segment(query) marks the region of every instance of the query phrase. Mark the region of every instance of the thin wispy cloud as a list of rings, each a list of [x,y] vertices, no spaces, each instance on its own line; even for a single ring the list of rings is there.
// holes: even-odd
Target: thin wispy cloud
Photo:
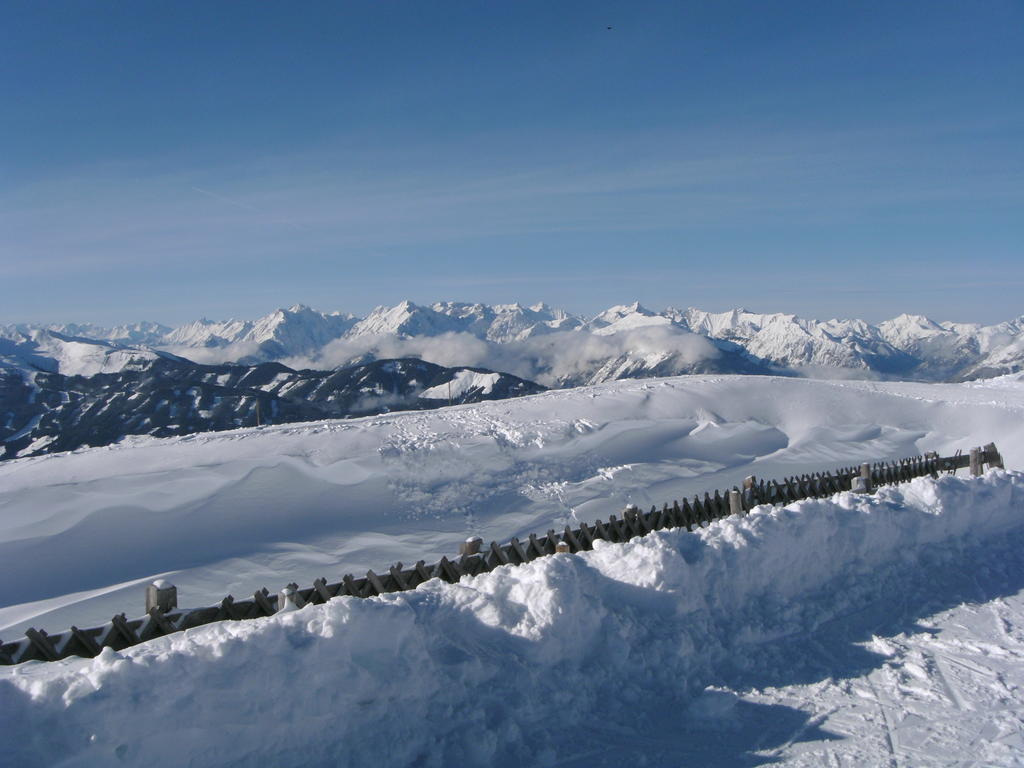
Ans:
[[[202,194],[219,201],[236,207],[253,211],[258,210],[253,206],[239,201],[196,186],[192,186],[191,189]]]
[[[674,157],[679,141],[665,143],[660,155],[648,147],[645,160],[622,159],[614,168],[583,157],[600,155],[600,147],[572,153],[576,161],[552,165],[544,162],[527,169],[481,171],[440,162],[413,170],[393,170],[354,183],[336,156],[299,156],[265,169],[256,179],[230,167],[214,169],[222,179],[215,192],[201,181],[208,173],[126,176],[115,184],[107,182],[83,198],[80,179],[35,186],[28,194],[8,193],[0,222],[11,235],[0,269],[22,273],[53,268],[93,268],[103,263],[159,261],[177,250],[228,263],[244,254],[245,260],[283,256],[302,258],[304,252],[408,246],[531,234],[637,232],[714,226],[741,218],[747,225],[781,216],[806,216],[817,221],[841,219],[883,206],[922,204],[940,201],[1015,199],[1014,170],[982,167],[960,173],[955,184],[935,185],[908,178],[882,178],[884,169],[897,161],[910,162],[905,151],[870,145],[836,150],[830,136],[796,149],[783,140],[757,142],[755,137],[739,136],[729,143],[704,141],[722,155],[707,156],[699,145],[688,150],[693,157]]]

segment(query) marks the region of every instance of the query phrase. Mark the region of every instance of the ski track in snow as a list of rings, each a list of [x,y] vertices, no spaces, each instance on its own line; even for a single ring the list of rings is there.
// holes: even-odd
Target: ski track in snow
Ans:
[[[101,658],[0,670],[0,709],[8,724],[0,738],[0,765],[180,765],[176,729],[192,734],[198,746],[185,754],[194,765],[554,765],[570,767],[631,765],[1021,765],[1024,756],[1024,530],[1007,510],[1024,513],[1021,476],[994,472],[981,481],[917,481],[872,498],[814,502],[719,523],[698,535],[669,531],[578,557],[559,557],[469,580],[366,601],[340,600],[264,621],[220,623]],[[944,453],[995,440],[1009,467],[1024,466],[1024,387],[1013,381],[944,385],[706,376],[626,382],[436,411],[152,440],[0,464],[0,633],[10,638],[30,624],[52,630],[101,622],[115,612],[141,613],[142,583],[161,575],[177,583],[184,604],[203,604],[256,589],[453,553],[468,533],[499,539],[614,513],[627,503],[646,505],[733,485],[749,473],[768,478],[934,449]],[[160,715],[176,725],[160,736],[144,720]]]

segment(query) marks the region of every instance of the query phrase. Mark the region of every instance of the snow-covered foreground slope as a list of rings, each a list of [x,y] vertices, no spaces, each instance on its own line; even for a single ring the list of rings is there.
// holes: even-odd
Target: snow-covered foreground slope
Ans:
[[[55,629],[100,624],[116,612],[141,613],[144,582],[160,574],[178,585],[181,605],[211,604],[229,592],[241,598],[264,586],[275,591],[292,579],[304,585],[323,575],[333,582],[345,573],[454,554],[466,535],[502,540],[563,525],[577,517],[593,522],[631,503],[647,506],[739,483],[747,473],[767,478],[931,450],[947,453],[995,440],[1010,467],[1024,467],[1024,386],[1013,377],[975,386],[816,381],[755,377],[686,377],[617,383],[514,400],[352,420],[281,426],[166,439],[134,438],[116,446],[0,463],[0,638],[34,626]]]
[[[192,765],[501,765],[750,764],[780,757],[793,762],[860,764],[1024,761],[1024,602],[1024,478],[997,472],[981,480],[918,481],[869,499],[846,496],[721,522],[698,535],[669,531],[580,556],[559,556],[452,586],[438,584],[366,602],[342,598],[283,617],[202,628],[97,659],[0,669],[0,765],[105,764]],[[627,503],[646,505],[736,483],[750,472],[765,477],[995,441],[1010,468],[1024,466],[1024,387],[1019,376],[961,385],[834,382],[746,376],[632,381],[435,411],[135,442],[0,464],[0,636],[13,637],[31,624],[53,630],[104,622],[115,612],[142,613],[143,584],[159,574],[178,584],[181,605],[196,605],[283,584],[452,554],[469,533],[496,540],[616,512]]]
[[[261,620],[215,624],[91,659],[0,669],[0,762],[11,765],[484,766],[747,765],[781,761],[809,765],[960,764],[1011,765],[1024,760],[1024,606],[1019,596],[1024,583],[1024,475],[994,470],[982,479],[924,479],[865,498],[849,494],[777,508],[765,507],[694,533],[670,531],[576,555],[557,555],[449,585],[431,581],[414,591],[365,600],[346,598]]]

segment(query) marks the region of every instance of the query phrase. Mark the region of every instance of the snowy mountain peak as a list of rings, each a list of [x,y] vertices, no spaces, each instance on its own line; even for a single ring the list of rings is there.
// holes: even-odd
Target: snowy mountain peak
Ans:
[[[408,299],[393,307],[378,306],[365,318],[354,325],[349,334],[350,337],[387,335],[404,336],[433,336],[448,331],[458,330],[458,325],[448,316],[431,308],[418,306]]]
[[[935,333],[947,333],[946,329],[926,316],[903,313],[894,318],[880,323],[878,327],[884,336],[901,336],[906,337],[931,335]]]
[[[598,314],[592,319],[590,324],[595,327],[601,327],[618,322],[628,317],[636,315],[644,317],[654,317],[655,313],[642,306],[638,300],[631,304],[625,305],[616,305]]]

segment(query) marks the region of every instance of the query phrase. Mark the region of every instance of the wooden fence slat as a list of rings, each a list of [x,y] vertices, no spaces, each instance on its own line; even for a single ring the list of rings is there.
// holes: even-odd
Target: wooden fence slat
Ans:
[[[96,657],[101,651],[100,647],[92,636],[89,631],[84,631],[72,624],[70,631],[75,641],[84,649],[86,657]]]
[[[547,554],[538,538],[536,534],[530,533],[528,537],[528,542],[527,547],[528,551],[531,555],[531,559],[543,556]]]
[[[276,613],[276,607],[271,603],[265,587],[253,593],[254,604],[257,606],[264,616],[269,616]]]
[[[495,567],[509,564],[510,560],[507,553],[498,545],[496,541],[492,541],[489,546],[489,556],[488,558]]]
[[[629,508],[623,510],[623,526],[626,530],[626,539],[634,539],[639,536],[643,536],[643,528],[641,528],[635,513]]]
[[[129,624],[124,613],[112,616],[111,623],[129,645],[138,644],[140,640],[134,629]]]
[[[590,530],[590,526],[582,520],[580,522],[580,527],[574,530],[573,534],[580,543],[580,547],[588,551],[594,549],[594,537]]]
[[[421,583],[428,581],[433,577],[425,565],[425,561],[419,560],[414,566],[421,580]]]
[[[366,578],[369,584],[370,584],[377,595],[384,594],[388,591],[376,573],[371,569],[366,572]]]
[[[532,559],[528,554],[517,537],[511,537],[509,544],[510,551],[519,559],[520,563],[524,563],[528,562]]]
[[[642,531],[641,535],[645,535],[653,530],[653,526],[651,524],[651,517],[640,508],[636,508],[635,516],[635,520],[637,524]]]
[[[608,524],[609,530],[613,531],[617,541],[622,542],[628,541],[631,538],[632,532],[628,526],[624,521],[620,520],[614,515],[610,515],[608,519]]]
[[[161,636],[172,634],[177,631],[173,625],[169,622],[164,613],[159,607],[155,606],[148,612],[153,625],[160,630]]]
[[[668,503],[664,503],[661,509],[658,511],[657,526],[654,530],[664,530],[679,526],[675,526],[675,518],[672,507]]]
[[[647,521],[650,530],[660,530],[664,528],[666,519],[667,509],[667,503],[663,510],[658,510],[656,506],[652,506],[650,511],[647,514]]]
[[[672,510],[673,519],[677,522],[677,527],[685,527],[688,531],[692,531],[694,526],[701,527],[701,522],[698,515],[698,511],[691,505],[688,499],[684,496],[681,506],[677,500],[674,500]]]
[[[61,659],[50,638],[44,631],[33,628],[29,628],[25,633],[34,649],[41,655],[43,660],[50,661],[55,661]]]
[[[442,556],[436,567],[439,576],[444,580],[450,583],[454,583],[458,582],[461,575],[454,565],[450,562],[446,556]]]
[[[578,552],[582,550],[580,543],[570,526],[566,525],[563,534],[563,540],[569,544],[572,552]]]
[[[237,618],[233,609],[234,598],[229,594],[222,599],[219,608],[220,609],[219,616],[224,619],[231,620]]]
[[[328,602],[335,595],[332,595],[327,586],[326,580],[323,576],[318,579],[315,579],[313,583],[313,587],[316,592],[324,603]]]

